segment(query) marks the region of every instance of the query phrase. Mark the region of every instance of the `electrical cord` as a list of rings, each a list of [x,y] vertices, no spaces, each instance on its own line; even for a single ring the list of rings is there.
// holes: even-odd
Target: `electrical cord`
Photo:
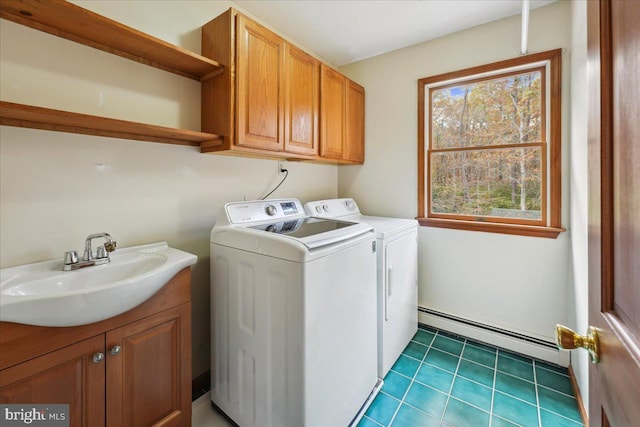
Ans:
[[[281,168],[280,170],[282,173],[283,171],[285,175],[284,176],[278,185],[271,191],[260,199],[260,200],[264,200],[279,188],[284,182],[288,176],[288,170],[283,168]]]

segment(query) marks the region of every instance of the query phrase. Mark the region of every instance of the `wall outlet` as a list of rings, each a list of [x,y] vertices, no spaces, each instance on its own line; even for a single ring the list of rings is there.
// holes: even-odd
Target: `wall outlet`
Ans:
[[[278,160],[277,163],[278,168],[277,171],[278,176],[284,176],[285,172],[284,174],[283,170],[286,169],[286,161],[284,160]]]

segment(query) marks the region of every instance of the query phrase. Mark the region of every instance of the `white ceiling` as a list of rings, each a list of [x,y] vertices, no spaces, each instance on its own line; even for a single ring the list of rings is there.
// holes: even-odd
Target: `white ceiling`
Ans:
[[[343,65],[432,39],[478,25],[522,13],[522,0],[241,0],[233,1],[292,40],[337,66]],[[530,0],[530,9],[536,8],[558,0]]]

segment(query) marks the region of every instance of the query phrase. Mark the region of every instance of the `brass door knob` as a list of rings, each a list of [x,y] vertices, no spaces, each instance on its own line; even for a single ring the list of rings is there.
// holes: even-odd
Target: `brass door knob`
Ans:
[[[569,350],[579,348],[584,348],[589,352],[590,358],[592,363],[598,363],[600,359],[600,349],[597,329],[591,325],[587,330],[587,334],[583,336],[576,333],[571,329],[565,326],[559,324],[555,327],[557,344],[560,349]]]

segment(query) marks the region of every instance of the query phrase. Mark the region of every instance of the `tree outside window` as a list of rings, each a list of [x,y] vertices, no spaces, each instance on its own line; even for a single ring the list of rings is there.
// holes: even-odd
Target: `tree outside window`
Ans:
[[[560,49],[419,80],[419,192],[419,221],[424,225],[547,237],[556,237],[561,230],[560,222]]]

